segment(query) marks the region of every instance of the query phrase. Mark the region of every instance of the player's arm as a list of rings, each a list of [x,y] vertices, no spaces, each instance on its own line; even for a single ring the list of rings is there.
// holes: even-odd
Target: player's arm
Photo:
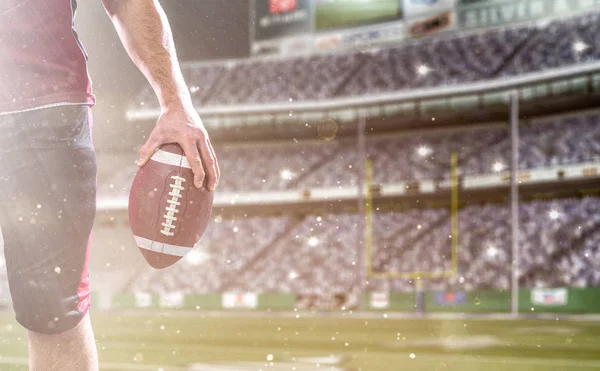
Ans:
[[[126,50],[133,61],[150,83],[158,98],[161,109],[161,114],[154,129],[140,151],[139,166],[143,166],[161,145],[167,143],[177,143],[181,145],[192,167],[195,177],[194,181],[197,187],[201,187],[206,175],[206,183],[209,189],[214,190],[219,180],[219,169],[216,157],[205,128],[193,105],[178,64],[171,31],[165,13],[157,0],[102,0],[105,8],[115,27]]]

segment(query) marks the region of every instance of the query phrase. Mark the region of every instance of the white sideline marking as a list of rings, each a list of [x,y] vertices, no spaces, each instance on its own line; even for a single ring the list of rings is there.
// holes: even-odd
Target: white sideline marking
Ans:
[[[390,348],[407,348],[417,346],[431,346],[442,347],[445,349],[453,350],[470,349],[483,349],[505,344],[497,337],[485,335],[465,336],[458,336],[452,335],[452,336],[413,340],[399,341],[382,343],[382,346]]]
[[[221,364],[217,363],[207,364],[194,364],[189,367],[188,370],[193,371],[254,371],[266,369],[274,371],[287,371],[291,370],[302,371],[314,371],[318,370],[329,371],[344,371],[343,368],[325,365],[326,366],[304,365],[298,363],[286,362],[273,362],[273,364],[266,362],[243,362],[241,363],[227,364],[225,363]]]
[[[186,157],[181,155],[175,154],[159,149],[155,152],[151,158],[151,160],[161,163],[169,165],[177,166],[186,168],[191,169],[189,162]]]
[[[457,356],[449,355],[430,355],[420,356],[418,353],[416,360],[421,360],[442,362],[465,363],[485,365],[486,364],[525,365],[536,366],[534,365],[563,367],[570,370],[574,368],[595,369],[600,368],[600,361],[586,360],[556,360],[543,358],[513,357],[498,356],[488,357]],[[161,368],[166,371],[201,370],[217,370],[214,368],[202,368],[209,366],[217,366],[219,364],[194,364],[184,368],[175,366],[164,366],[154,365],[101,362],[100,369],[104,371],[108,370],[155,371]],[[0,364],[19,365],[28,365],[28,358],[16,357],[0,356]],[[223,371],[246,370],[245,366],[249,363],[241,363],[237,365],[233,364],[228,368],[218,368]],[[228,367],[224,363],[220,366]]]
[[[515,329],[515,332],[524,333],[552,334],[563,335],[573,335],[581,332],[581,330],[577,328],[573,327],[566,327],[542,326],[538,327],[537,327]]]
[[[579,360],[557,359],[522,357],[490,356],[482,356],[478,357],[470,356],[446,355],[431,355],[419,356],[417,352],[417,358],[434,361],[465,363],[485,365],[488,364],[501,364],[514,365],[551,366],[566,367],[566,369],[579,368],[589,368],[596,369],[600,368],[600,361],[592,360]]]
[[[168,244],[154,241],[138,236],[134,236],[137,246],[147,250],[170,255],[182,257],[186,255],[193,247],[192,245],[191,247],[172,245]]]
[[[188,368],[185,368],[173,366],[162,366],[158,365],[138,364],[119,363],[109,362],[102,362],[100,365],[100,369],[104,371],[110,370],[125,371],[156,371],[160,369],[167,371],[179,371],[188,370]],[[26,366],[30,363],[27,358],[18,357],[0,356],[0,364],[17,365],[22,365]]]

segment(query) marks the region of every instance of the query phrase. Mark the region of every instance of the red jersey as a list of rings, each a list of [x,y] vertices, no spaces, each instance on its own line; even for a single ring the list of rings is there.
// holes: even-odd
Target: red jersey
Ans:
[[[76,4],[76,0],[0,0],[0,114],[30,110],[40,108],[73,104],[95,104],[95,99],[91,91],[91,83],[87,70],[87,57],[73,27]]]

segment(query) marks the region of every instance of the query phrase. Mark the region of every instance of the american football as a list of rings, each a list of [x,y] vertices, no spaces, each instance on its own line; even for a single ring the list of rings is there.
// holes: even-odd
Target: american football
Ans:
[[[169,144],[160,148],[146,165],[139,169],[133,181],[129,198],[129,221],[137,245],[146,260],[152,267],[160,269],[165,268],[175,263],[188,253],[201,238],[207,226],[211,213],[214,193],[207,191],[205,187],[198,189],[193,185],[193,174],[189,163],[181,147],[176,144]]]

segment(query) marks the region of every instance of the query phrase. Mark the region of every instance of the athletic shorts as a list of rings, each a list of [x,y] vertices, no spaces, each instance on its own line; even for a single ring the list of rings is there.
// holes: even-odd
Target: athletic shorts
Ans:
[[[75,327],[87,312],[90,305],[90,291],[87,265],[90,245],[90,235],[95,214],[96,182],[96,162],[91,133],[92,119],[89,106],[62,106],[9,115],[0,117],[0,224],[4,241],[4,252],[10,290],[17,321],[30,331],[47,334],[60,333]]]

